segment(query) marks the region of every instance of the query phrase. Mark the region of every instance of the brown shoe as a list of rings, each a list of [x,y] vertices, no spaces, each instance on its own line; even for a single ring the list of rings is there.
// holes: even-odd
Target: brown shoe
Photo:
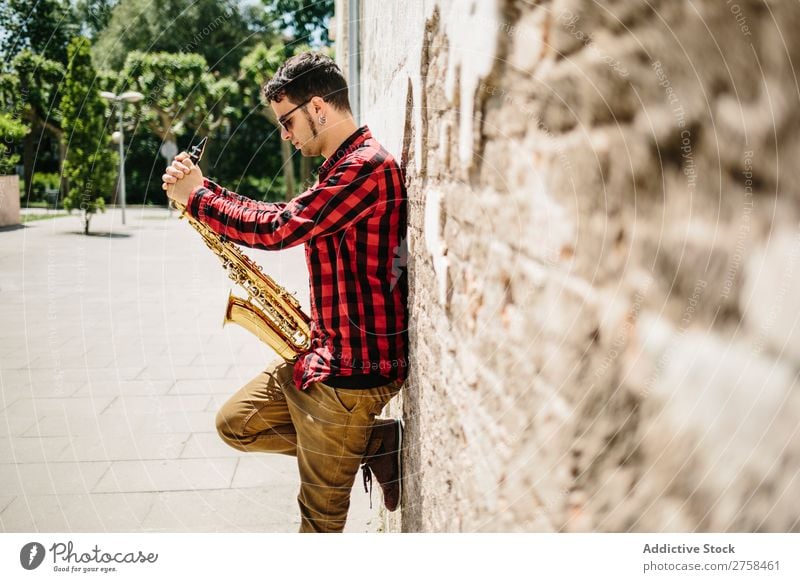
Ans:
[[[372,431],[380,431],[381,445],[374,455],[365,458],[362,466],[365,492],[369,491],[371,504],[371,486],[373,473],[383,492],[384,505],[388,511],[395,511],[400,503],[402,479],[402,424],[400,420],[390,420],[378,421]]]

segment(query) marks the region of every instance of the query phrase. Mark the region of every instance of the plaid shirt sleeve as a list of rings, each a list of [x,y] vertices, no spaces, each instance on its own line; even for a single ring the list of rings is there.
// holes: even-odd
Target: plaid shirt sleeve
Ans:
[[[217,195],[218,195],[252,208],[257,208],[264,203],[252,199],[238,194],[227,189],[217,184],[208,178],[204,178],[203,183],[203,187]],[[281,208],[285,207],[287,203],[269,203]]]
[[[191,215],[205,223],[222,236],[235,243],[254,248],[268,250],[277,250],[302,244],[314,237],[332,234],[367,216],[375,207],[378,195],[378,182],[381,172],[372,172],[372,166],[367,160],[348,158],[339,163],[324,179],[287,203],[279,204],[253,201],[226,190],[211,182],[195,189],[188,200],[187,209]]]

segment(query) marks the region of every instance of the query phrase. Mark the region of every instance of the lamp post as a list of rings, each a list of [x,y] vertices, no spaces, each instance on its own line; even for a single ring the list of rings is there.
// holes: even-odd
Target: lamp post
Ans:
[[[118,104],[119,130],[119,158],[120,162],[119,179],[119,188],[120,200],[122,211],[122,224],[125,225],[125,201],[126,197],[125,182],[124,157],[123,109],[122,102],[134,103],[143,99],[144,95],[135,91],[127,91],[119,95],[106,91],[100,93],[101,97]]]

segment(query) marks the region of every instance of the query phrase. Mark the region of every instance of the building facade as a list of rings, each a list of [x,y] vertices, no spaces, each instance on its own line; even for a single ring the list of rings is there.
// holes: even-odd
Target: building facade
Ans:
[[[409,382],[393,412],[404,416],[407,432],[404,510],[387,516],[387,529],[395,531],[797,531],[800,527],[796,498],[800,497],[797,370],[800,363],[800,241],[798,95],[800,5],[794,2],[736,0],[728,2],[611,1],[411,0],[403,2],[336,1],[336,55],[351,82],[358,117],[404,164],[410,199],[406,265],[410,287],[412,367]]]

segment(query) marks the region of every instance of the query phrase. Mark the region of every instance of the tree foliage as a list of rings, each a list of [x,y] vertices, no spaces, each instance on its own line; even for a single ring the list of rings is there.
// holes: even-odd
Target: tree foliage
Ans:
[[[278,121],[271,107],[264,102],[262,88],[265,81],[272,77],[285,59],[285,48],[282,43],[276,43],[268,47],[265,43],[259,43],[244,58],[241,63],[239,79],[243,108],[249,112],[256,112],[261,115],[271,124],[274,134],[280,139],[280,133]],[[296,181],[292,146],[288,141],[280,140],[282,162],[283,183],[286,197],[291,198],[295,195]]]
[[[31,130],[20,121],[9,114],[5,113],[0,113],[0,175],[10,174],[14,172],[15,167],[19,161],[19,154],[11,154],[7,144],[18,141]]]
[[[89,38],[94,39],[108,26],[114,8],[118,2],[115,0],[78,0],[75,3],[75,15],[81,26],[81,32]]]
[[[251,28],[234,0],[135,0],[120,0],[113,10],[107,26],[99,35],[93,51],[97,67],[121,70],[128,55],[134,51],[171,53],[176,56],[187,53],[198,53],[203,55],[211,70],[227,76],[235,72],[242,57],[256,40],[254,33],[259,31]]]
[[[300,43],[316,46],[329,44],[328,26],[334,11],[334,0],[263,0],[269,21],[275,31]]]
[[[27,0],[3,0],[0,4],[0,28],[6,32],[0,40],[0,50],[3,56],[3,62],[8,63],[22,51],[27,50],[43,57],[65,63],[66,49],[69,40],[77,31],[79,25],[69,0],[38,0],[34,2]]]
[[[19,119],[32,129],[22,137],[23,162],[25,181],[25,195],[30,196],[32,181],[28,178],[34,175],[37,150],[36,145],[41,142],[45,132],[57,141],[61,137],[61,115],[58,107],[61,95],[60,87],[64,74],[64,67],[58,62],[50,60],[25,49],[16,55],[11,62],[9,71],[0,75],[0,102],[4,111]]]
[[[18,112],[33,126],[43,125],[57,136],[60,132],[60,112],[58,106],[60,98],[60,89],[65,70],[63,65],[27,50],[23,50],[11,61],[11,71],[3,76],[9,82],[1,88],[3,106]]]
[[[82,205],[87,183],[95,189],[94,201],[109,195],[111,184],[97,177],[87,182],[77,166],[85,159],[91,170],[101,156],[115,156],[106,146],[108,129],[101,125],[100,102],[93,105],[97,91],[139,90],[146,97],[139,105],[125,107],[126,168],[131,202],[166,202],[159,180],[166,161],[158,153],[164,141],[175,141],[181,150],[203,135],[212,137],[203,164],[210,165],[208,174],[252,196],[274,200],[296,192],[295,185],[309,175],[314,160],[299,157],[280,137],[272,111],[262,100],[261,86],[285,59],[310,45],[317,51],[328,41],[327,26],[333,11],[333,0],[91,0],[3,0],[0,5],[0,105],[5,115],[0,123],[7,146],[0,157],[7,171],[21,152],[28,196],[37,172],[61,173],[63,189],[72,181],[67,204]],[[76,82],[75,55],[84,56],[87,41],[67,51],[70,38],[81,35],[89,38],[95,74],[85,73]],[[92,108],[94,148],[78,144],[90,139],[90,129],[74,122]],[[70,79],[64,79],[69,56]],[[19,124],[30,129],[20,135]],[[87,101],[78,92],[82,85]]]
[[[188,130],[200,134],[204,134],[216,128],[228,113],[227,104],[237,90],[236,84],[231,79],[208,73],[205,59],[199,54],[144,53],[137,51],[127,57],[122,77],[126,85],[119,90],[135,90],[145,94],[142,122],[154,133],[163,140],[173,140]]]
[[[111,148],[109,136],[106,130],[105,103],[100,96],[96,83],[96,75],[92,65],[88,39],[84,37],[75,37],[68,46],[69,62],[63,87],[64,94],[61,105],[66,153],[63,169],[63,176],[69,183],[68,192],[64,199],[64,205],[68,210],[81,209],[84,222],[84,232],[88,234],[90,221],[94,213],[105,210],[105,198],[110,197],[115,182],[117,157]]]

